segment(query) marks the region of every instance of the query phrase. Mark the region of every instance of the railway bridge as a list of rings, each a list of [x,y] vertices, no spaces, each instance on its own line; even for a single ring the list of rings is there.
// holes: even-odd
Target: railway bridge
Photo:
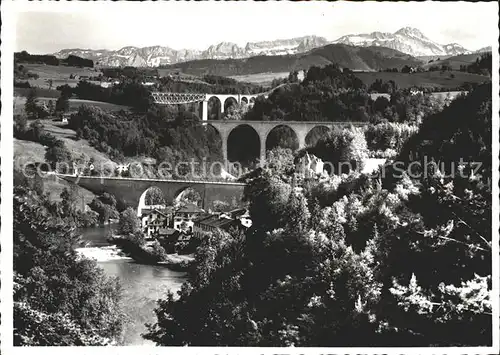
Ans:
[[[152,95],[156,104],[167,105],[175,105],[202,102],[202,119],[204,125],[209,125],[215,128],[221,136],[222,144],[222,149],[224,162],[226,162],[228,157],[228,149],[227,145],[229,136],[234,129],[240,126],[249,126],[256,132],[259,137],[260,147],[260,158],[265,159],[266,144],[267,138],[270,132],[275,128],[279,126],[289,127],[296,135],[300,149],[306,147],[306,137],[315,127],[324,127],[331,129],[334,127],[361,126],[365,125],[365,122],[328,122],[322,121],[318,122],[306,121],[268,121],[228,120],[208,120],[208,101],[213,97],[217,97],[221,103],[222,112],[224,112],[226,104],[229,100],[235,100],[238,104],[245,103],[250,103],[254,102],[256,97],[263,96],[267,98],[269,94],[278,88],[275,88],[265,93],[249,95],[243,94],[216,94],[194,93],[170,93],[153,92]]]
[[[275,127],[289,127],[294,133],[297,138],[299,146],[298,148],[301,149],[306,147],[306,138],[311,131],[317,127],[323,127],[330,130],[336,127],[365,126],[366,122],[352,122],[300,121],[258,121],[236,120],[210,120],[205,123],[215,128],[220,134],[222,142],[222,149],[224,162],[227,162],[228,152],[227,142],[232,131],[236,128],[242,126],[249,126],[256,132],[259,137],[260,145],[260,157],[262,162],[266,156],[266,142],[269,134]]]
[[[167,204],[172,204],[175,199],[182,193],[188,189],[194,189],[201,197],[201,207],[205,209],[212,208],[214,201],[221,201],[231,204],[243,205],[242,200],[245,184],[243,183],[224,181],[210,181],[161,179],[129,178],[109,176],[82,176],[63,174],[56,174],[57,178],[63,179],[82,187],[96,194],[109,193],[115,196],[119,202],[126,206],[136,208],[138,217],[141,213],[141,209],[145,204],[146,193],[150,188],[155,187],[159,188],[162,192]]]
[[[219,99],[221,111],[218,113],[224,113],[230,102],[236,102],[238,105],[243,103],[248,104],[255,102],[256,97],[263,96],[267,98],[268,94],[267,93],[257,94],[216,94],[194,93],[184,93],[162,92],[153,92],[152,95],[155,103],[165,105],[174,105],[194,103],[202,103],[202,120],[204,121],[208,120],[208,101],[213,98]]]

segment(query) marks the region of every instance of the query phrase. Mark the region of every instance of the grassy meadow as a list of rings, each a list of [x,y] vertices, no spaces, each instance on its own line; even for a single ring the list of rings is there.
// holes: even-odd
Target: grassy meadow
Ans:
[[[247,82],[259,85],[266,86],[270,86],[271,82],[275,79],[279,79],[288,77],[289,73],[287,72],[279,72],[275,73],[261,73],[255,74],[241,75],[231,76],[230,78],[234,79],[241,82]]]
[[[453,89],[467,82],[474,83],[481,83],[490,79],[487,77],[481,75],[456,71],[443,72],[435,71],[436,72],[408,73],[376,72],[355,72],[354,74],[364,82],[368,86],[369,86],[378,79],[385,81],[394,80],[399,87],[404,89],[416,86],[419,87],[438,87],[448,89]]]
[[[76,135],[73,130],[65,128],[64,124],[47,119],[43,121],[45,130],[55,136],[55,137],[64,141],[66,146],[74,158],[80,157],[83,154],[88,157],[94,159],[94,165],[97,167],[107,165],[105,166],[115,167],[116,163],[109,159],[106,154],[97,150],[89,145],[85,139],[76,140]],[[21,168],[27,164],[38,163],[45,162],[45,155],[46,147],[39,143],[30,141],[21,140],[14,138],[14,162],[15,166]],[[65,187],[69,187],[69,183],[64,180],[58,179],[53,176],[47,176],[44,180],[45,191],[49,193],[51,199],[55,201],[60,200],[60,195]],[[93,193],[85,189],[78,187],[78,194],[83,197],[86,204],[90,203],[94,197]],[[82,204],[78,204],[78,209]]]
[[[80,99],[69,99],[69,111],[77,111],[79,107],[83,105],[88,106],[93,106],[98,107],[104,110],[111,111],[128,110],[130,107],[104,102],[96,101]],[[14,114],[24,114],[24,105],[26,101],[26,97],[20,96],[14,96]],[[54,105],[57,98],[49,97],[38,97],[37,99],[39,103],[43,103],[48,104],[49,101],[54,101]]]
[[[72,87],[76,86],[78,82],[78,79],[70,79],[70,75],[89,76],[94,76],[99,75],[99,70],[88,68],[83,68],[64,66],[55,66],[40,64],[23,64],[31,73],[40,75],[38,79],[31,79],[27,80],[31,86],[34,86],[45,89],[49,89],[49,79],[52,80],[52,88],[54,89],[58,86],[67,84]]]

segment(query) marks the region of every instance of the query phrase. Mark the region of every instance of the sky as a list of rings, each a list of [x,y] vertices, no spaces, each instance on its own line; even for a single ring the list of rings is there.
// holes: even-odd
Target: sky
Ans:
[[[40,2],[22,6],[16,17],[16,51],[25,50],[31,53],[53,53],[66,48],[106,49],[116,50],[128,45],[140,47],[158,45],[179,49],[185,48],[202,50],[213,44],[221,42],[232,42],[242,46],[249,42],[290,38],[308,35],[318,35],[332,41],[346,34],[368,33],[373,31],[394,32],[405,26],[415,27],[433,41],[443,44],[456,42],[468,49],[475,50],[495,43],[498,6],[496,2],[482,3],[452,2],[328,2],[314,1],[308,2],[140,2]]]

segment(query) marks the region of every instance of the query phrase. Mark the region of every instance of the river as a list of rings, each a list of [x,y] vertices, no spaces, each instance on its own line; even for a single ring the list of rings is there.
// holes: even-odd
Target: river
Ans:
[[[123,340],[120,345],[154,345],[154,343],[141,337],[141,333],[146,331],[145,322],[154,323],[156,318],[153,310],[156,306],[156,299],[164,298],[169,290],[175,293],[185,280],[185,273],[173,271],[161,266],[145,265],[136,263],[131,259],[122,255],[116,247],[109,244],[106,240],[106,233],[111,230],[113,226],[86,228],[79,231],[86,246],[76,250],[85,256],[95,259],[107,275],[118,277],[123,287],[123,297],[124,311],[129,319],[125,325]]]

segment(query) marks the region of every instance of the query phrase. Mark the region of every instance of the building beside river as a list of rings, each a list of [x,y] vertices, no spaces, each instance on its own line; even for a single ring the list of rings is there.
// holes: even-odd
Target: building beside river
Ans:
[[[169,207],[162,209],[155,208],[149,209],[142,209],[141,222],[142,228],[147,237],[151,237],[162,232],[168,227],[170,226],[173,221],[173,211],[171,207]]]

